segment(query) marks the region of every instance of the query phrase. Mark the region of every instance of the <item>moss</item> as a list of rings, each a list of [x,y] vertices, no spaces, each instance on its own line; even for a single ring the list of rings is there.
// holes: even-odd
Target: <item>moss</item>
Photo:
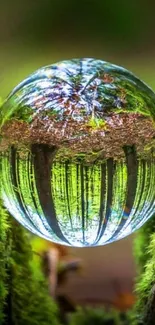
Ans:
[[[92,117],[91,117],[88,122],[87,124],[86,122],[86,128],[87,126],[92,128],[93,129],[103,128],[102,129],[102,130],[106,130],[106,121],[103,119]]]
[[[155,323],[155,306],[153,309],[152,306],[152,301],[154,298],[154,292],[153,288],[155,284],[155,234],[153,234],[150,238],[150,243],[147,250],[147,254],[149,257],[147,261],[143,271],[139,277],[139,278],[136,285],[136,291],[138,299],[137,303],[135,307],[137,315],[139,315],[139,318],[143,320],[144,324],[149,324],[151,325]]]
[[[126,317],[122,317],[122,316],[119,312],[115,310],[111,310],[107,311],[103,308],[91,308],[88,307],[84,308],[78,308],[76,312],[69,317],[69,325],[95,325],[125,325],[129,323],[126,323]]]
[[[7,215],[5,209],[2,209],[2,205],[0,203],[0,323],[1,325],[4,324],[5,320],[5,314],[6,300],[8,293],[8,286],[7,284],[8,280],[7,267],[9,260],[9,256],[10,244],[8,241],[8,235],[10,230]]]
[[[135,289],[137,297],[137,302],[134,308],[133,313],[133,325],[138,324],[152,325],[155,324],[155,292],[154,288],[155,282],[155,216],[154,216],[140,229],[136,239],[135,238],[134,252],[139,274],[138,275],[136,281]]]
[[[141,273],[144,269],[147,262],[150,257],[151,252],[149,247],[148,249],[148,245],[149,246],[152,234],[155,232],[155,214],[153,217],[148,220],[142,228],[138,231],[134,241],[134,249],[133,251],[135,259],[136,265],[137,263],[138,272]]]
[[[21,226],[7,213],[5,209],[0,206],[0,267],[1,271],[0,284],[0,325],[23,325],[27,324],[32,325],[59,325],[58,310],[56,305],[49,295],[48,285],[40,269],[37,270],[37,278],[36,275],[32,249],[30,242],[29,233]],[[40,267],[39,262],[36,267]]]

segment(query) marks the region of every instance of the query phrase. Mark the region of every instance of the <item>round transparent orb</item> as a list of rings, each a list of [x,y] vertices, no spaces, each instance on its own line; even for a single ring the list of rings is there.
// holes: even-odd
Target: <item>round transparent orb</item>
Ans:
[[[155,207],[155,156],[154,152],[155,142],[155,130],[154,126],[155,108],[155,94],[148,86],[126,69],[100,60],[83,58],[64,61],[39,69],[18,85],[7,98],[1,109],[0,124],[1,194],[4,204],[12,216],[33,233],[57,243],[74,246],[92,246],[103,245],[125,237],[140,227],[153,215]]]

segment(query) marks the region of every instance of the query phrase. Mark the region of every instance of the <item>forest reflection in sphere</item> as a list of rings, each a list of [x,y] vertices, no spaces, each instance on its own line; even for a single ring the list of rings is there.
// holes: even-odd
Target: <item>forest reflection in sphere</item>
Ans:
[[[154,126],[155,108],[155,95],[149,87],[128,71],[122,68],[100,60],[90,59],[76,59],[69,61],[65,61],[39,69],[15,88],[4,103],[1,112],[1,166],[2,198],[6,207],[15,218],[33,233],[59,243],[75,246],[83,246],[102,245],[125,237],[140,227],[154,213],[155,199],[154,191],[155,183],[155,165],[154,148],[155,130]]]

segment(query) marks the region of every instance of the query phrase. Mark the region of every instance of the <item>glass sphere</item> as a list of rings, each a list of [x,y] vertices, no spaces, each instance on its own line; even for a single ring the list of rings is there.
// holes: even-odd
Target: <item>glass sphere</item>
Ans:
[[[146,222],[154,214],[155,202],[155,150],[155,130],[154,126],[155,110],[155,94],[148,86],[126,69],[100,60],[84,58],[64,61],[39,69],[18,85],[10,94],[1,108],[0,125],[1,192],[2,199],[9,212],[24,226],[35,234],[57,243],[74,246],[90,246],[103,245],[120,239],[132,233]]]

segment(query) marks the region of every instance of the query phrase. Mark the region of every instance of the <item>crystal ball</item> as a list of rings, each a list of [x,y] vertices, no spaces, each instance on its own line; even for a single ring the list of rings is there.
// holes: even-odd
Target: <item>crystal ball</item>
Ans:
[[[154,214],[155,204],[155,130],[154,124],[155,114],[155,94],[148,86],[128,70],[113,64],[100,60],[87,58],[64,61],[41,68],[33,73],[13,89],[1,108],[0,117],[1,196],[4,204],[12,216],[33,233],[56,243],[78,247],[104,245],[122,238],[132,233],[146,222]]]

